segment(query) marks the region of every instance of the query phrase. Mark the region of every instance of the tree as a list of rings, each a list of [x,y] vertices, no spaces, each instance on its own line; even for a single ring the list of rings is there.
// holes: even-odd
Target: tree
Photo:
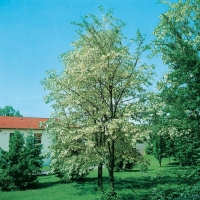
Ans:
[[[181,153],[180,155],[188,155],[186,159],[190,159],[191,153],[195,158],[191,164],[196,164],[199,152],[199,136],[200,114],[200,40],[199,34],[200,26],[199,15],[200,5],[200,0],[189,0],[183,1],[181,0],[175,3],[166,2],[169,6],[169,10],[160,16],[160,21],[154,32],[156,37],[154,43],[154,54],[161,54],[164,63],[169,66],[169,72],[165,74],[162,80],[158,84],[158,88],[161,93],[161,98],[166,105],[168,110],[168,116],[169,124],[177,130],[177,139],[181,139],[184,146],[180,147]],[[188,149],[190,149],[190,153],[188,153]]]
[[[22,133],[21,132],[17,130],[14,134],[10,139],[9,150],[9,152],[0,149],[0,168],[2,171],[2,173],[0,177],[0,181],[2,186],[2,190],[7,190],[24,189],[32,187],[36,185],[37,181],[37,175],[41,172],[42,162],[43,157],[41,155],[41,146],[39,145],[35,145],[35,140],[33,135],[31,132],[29,135],[26,139],[26,144]]]
[[[166,158],[166,143],[164,135],[163,134],[161,135],[156,135],[155,139],[154,137],[153,146],[153,153],[156,159],[157,159],[161,168],[162,165],[162,160],[165,156]]]
[[[134,147],[137,139],[142,137],[140,122],[142,118],[143,102],[146,91],[146,86],[151,85],[150,81],[153,74],[152,67],[145,64],[140,64],[140,57],[143,52],[148,49],[148,45],[144,45],[144,39],[140,32],[138,31],[135,39],[128,41],[123,35],[122,30],[124,23],[118,19],[114,18],[111,11],[105,14],[103,8],[100,8],[102,15],[102,20],[93,15],[88,15],[82,19],[82,23],[73,23],[79,27],[77,40],[72,43],[73,49],[61,56],[65,68],[61,74],[57,74],[55,70],[48,71],[48,76],[42,83],[46,89],[51,92],[45,97],[46,103],[52,102],[54,110],[52,118],[48,123],[47,130],[52,136],[52,141],[55,141],[52,151],[60,153],[57,158],[53,156],[53,163],[59,160],[65,160],[65,163],[73,162],[73,159],[67,160],[65,156],[72,150],[79,150],[87,162],[92,163],[98,166],[99,174],[99,183],[102,184],[102,166],[103,164],[107,167],[109,174],[110,189],[114,192],[114,170],[115,156],[117,149],[117,141],[124,141]],[[130,51],[130,42],[134,44],[135,51],[132,55]],[[103,184],[99,187],[103,189]],[[57,145],[57,141],[60,141]]]
[[[4,108],[0,108],[0,116],[11,116],[22,117],[22,116],[18,110],[16,112],[15,109],[11,106],[5,106]]]
[[[165,144],[163,140],[165,129],[163,129],[164,123],[164,114],[163,110],[164,106],[163,101],[162,103],[159,96],[160,95],[152,92],[149,94],[148,100],[146,104],[146,112],[144,113],[146,117],[145,116],[149,129],[149,137],[147,141],[146,151],[148,151],[145,153],[153,154],[159,162],[159,163],[161,167],[161,162],[164,155],[165,148]]]
[[[172,137],[168,134],[166,134],[165,137],[166,146],[166,150],[165,153],[167,158],[168,156],[169,160],[169,164],[170,163],[170,159],[173,155],[174,157],[176,153],[175,148],[175,146],[174,137]]]
[[[146,116],[146,121],[148,125],[149,137],[147,141],[148,146],[146,148],[147,153],[151,154],[155,154],[154,155],[158,161],[160,166],[161,166],[162,159],[165,157],[169,157],[169,163],[170,161],[170,157],[175,154],[174,141],[174,137],[176,137],[176,133],[177,133],[176,129],[171,124],[169,117],[168,107],[163,100],[160,94],[161,93],[155,93],[151,92],[150,94],[149,92],[149,97],[146,106],[146,110],[147,110],[145,114]]]
[[[20,168],[22,163],[20,162],[21,156],[20,154],[24,151],[23,150],[24,142],[23,135],[18,131],[17,130],[11,138],[9,146],[9,152],[5,151],[1,149],[0,164],[0,168],[2,169],[2,173],[0,179],[2,186],[2,190],[11,190],[16,189],[21,186],[23,180],[20,178],[22,178],[21,175],[23,173]]]

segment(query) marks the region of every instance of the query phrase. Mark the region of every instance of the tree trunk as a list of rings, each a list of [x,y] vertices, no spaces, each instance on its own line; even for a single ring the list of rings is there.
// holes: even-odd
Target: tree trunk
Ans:
[[[109,180],[110,190],[113,191],[114,191],[114,141],[111,142],[110,151],[110,158],[108,170],[109,172]]]
[[[110,168],[109,171],[109,180],[110,190],[113,191],[114,191],[114,172],[113,168]]]
[[[162,159],[160,155],[159,156],[159,164],[161,168],[161,165]]]
[[[102,169],[103,171],[103,167],[102,163],[99,163],[98,168],[98,187],[102,192],[103,190],[103,180],[102,176],[103,172]]]
[[[102,192],[103,190],[103,165],[104,164],[100,163],[98,165],[98,190],[99,188]],[[101,133],[96,133],[95,135],[96,145],[97,147],[101,147],[103,144],[103,134],[104,136],[103,132],[99,132]],[[96,124],[96,121],[93,122]]]
[[[161,164],[161,160],[159,160],[159,164],[160,168],[162,165]]]

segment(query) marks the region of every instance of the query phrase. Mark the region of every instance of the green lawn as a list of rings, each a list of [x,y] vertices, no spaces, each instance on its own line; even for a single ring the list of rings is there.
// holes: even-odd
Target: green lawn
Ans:
[[[50,169],[50,167],[48,166],[43,166],[42,171],[49,171]]]
[[[68,183],[61,183],[59,179],[53,175],[47,175],[39,177],[39,183],[38,187],[39,189],[23,191],[4,192],[0,192],[0,200],[96,200],[100,199],[100,194],[96,191],[97,181],[97,170],[93,170],[84,180],[78,182]],[[180,181],[171,174],[166,172],[174,168],[178,168],[178,166],[168,164],[168,159],[163,159],[163,167],[159,167],[157,162],[153,156],[147,156],[151,161],[151,166],[150,166],[147,174],[143,174],[140,170],[136,169],[130,172],[119,172],[115,173],[115,183],[116,191],[122,196],[124,200],[148,200],[151,192],[154,187],[166,187],[177,183],[184,184],[184,180]],[[108,191],[108,174],[106,169],[104,169],[104,189]],[[45,166],[44,170],[48,170],[49,168]]]

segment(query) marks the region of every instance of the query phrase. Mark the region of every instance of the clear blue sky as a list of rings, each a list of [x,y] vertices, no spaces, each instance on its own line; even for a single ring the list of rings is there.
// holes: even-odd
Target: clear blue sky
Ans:
[[[70,49],[70,44],[76,35],[75,31],[77,27],[69,24],[74,21],[81,21],[80,17],[91,13],[99,15],[98,7],[103,6],[106,11],[112,7],[114,10],[114,16],[124,21],[126,25],[124,32],[126,36],[131,37],[135,36],[136,31],[138,28],[147,35],[147,39],[151,39],[151,35],[159,20],[159,15],[167,10],[166,6],[160,4],[156,4],[156,0],[0,0],[0,108],[7,105],[12,106],[15,110],[19,110],[23,116],[32,117],[49,117],[52,111],[50,105],[46,105],[43,100],[45,93],[40,83],[46,76],[45,71],[55,68],[59,71],[62,69],[62,63],[59,62],[58,56]],[[156,64],[156,71],[159,76],[166,70],[161,61],[157,59],[149,60],[143,59],[147,62]]]

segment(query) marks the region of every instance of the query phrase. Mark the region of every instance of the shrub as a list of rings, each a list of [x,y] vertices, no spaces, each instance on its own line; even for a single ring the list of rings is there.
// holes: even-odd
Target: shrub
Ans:
[[[15,131],[14,135],[11,137],[9,147],[9,152],[0,149],[0,167],[2,171],[1,175],[0,176],[1,189],[6,191],[20,189],[24,189],[32,187],[36,185],[37,183],[37,176],[41,171],[42,165],[42,161],[43,157],[41,155],[41,145],[35,145],[35,141],[34,137],[32,133],[30,133],[25,142],[25,140],[21,132],[19,131]]]
[[[182,167],[178,169],[180,170],[174,169],[172,169],[168,171],[166,169],[165,174],[166,175],[169,173],[176,177],[176,180],[180,180],[179,181],[176,186],[172,185],[165,186],[165,188],[154,188],[150,196],[150,199],[153,200],[161,200],[159,199],[169,200],[173,199],[174,200],[199,200],[200,198],[200,190],[199,173],[198,175],[199,168],[194,166],[195,167]],[[182,183],[181,179],[182,181],[183,179],[186,184]],[[193,182],[191,183],[190,181],[192,178]]]
[[[117,172],[120,171],[124,171],[131,170],[135,164],[136,163],[130,162],[129,162],[121,158],[116,158],[115,161],[115,168],[113,169]]]
[[[190,186],[184,186],[186,185],[173,187],[170,186],[167,188],[166,189],[154,188],[150,197],[151,200],[161,200],[159,199],[170,200],[172,199],[177,200],[199,200],[200,198],[200,183],[195,184]]]
[[[55,173],[57,176],[58,177],[62,179],[62,181],[66,182],[70,181],[77,180],[84,178],[87,174],[88,175],[91,170],[93,170],[93,167],[91,167],[90,163],[85,161],[84,157],[83,157],[80,155],[74,155],[70,157],[68,157],[68,159],[66,161],[61,163],[61,160],[59,163],[57,159],[56,162],[51,162],[51,166],[50,166],[53,173]]]
[[[114,191],[110,191],[106,192],[102,191],[99,191],[101,194],[100,200],[122,200],[122,198]]]

